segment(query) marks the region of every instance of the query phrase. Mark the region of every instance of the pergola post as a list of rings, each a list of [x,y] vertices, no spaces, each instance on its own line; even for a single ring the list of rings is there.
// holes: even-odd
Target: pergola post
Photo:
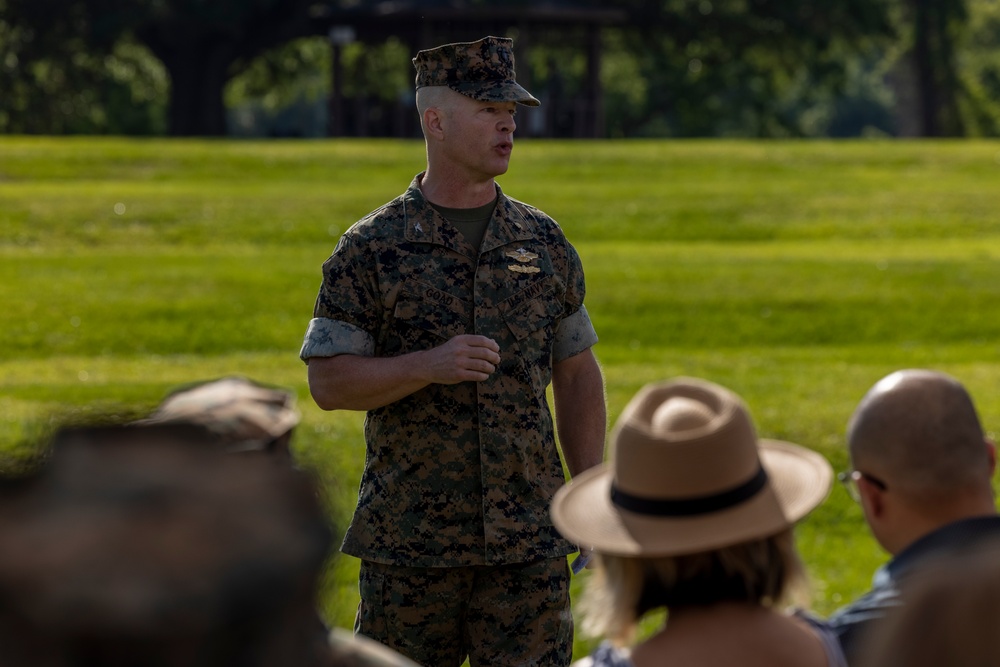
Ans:
[[[589,104],[588,115],[589,122],[587,128],[590,138],[600,138],[604,136],[605,119],[604,114],[603,93],[600,74],[600,67],[602,56],[601,30],[598,26],[590,25],[587,29],[588,38],[587,61],[587,95]]]
[[[343,46],[354,41],[355,37],[354,29],[349,26],[332,26],[328,32],[328,36],[332,49],[331,85],[332,93],[330,97],[328,108],[328,135],[332,137],[345,136],[343,92],[343,73],[342,54]]]

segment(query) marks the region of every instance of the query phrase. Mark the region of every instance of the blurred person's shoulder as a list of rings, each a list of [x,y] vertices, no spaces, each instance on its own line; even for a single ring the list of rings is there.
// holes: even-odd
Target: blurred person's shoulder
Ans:
[[[614,646],[610,641],[604,641],[594,650],[592,654],[573,663],[571,667],[634,667],[631,658],[631,651],[627,648]]]

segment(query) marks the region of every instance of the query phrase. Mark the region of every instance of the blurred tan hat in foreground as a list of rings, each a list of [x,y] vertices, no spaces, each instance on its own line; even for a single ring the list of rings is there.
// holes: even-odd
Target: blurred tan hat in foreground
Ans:
[[[201,425],[222,438],[232,450],[262,450],[270,448],[274,441],[289,433],[299,423],[300,417],[295,407],[295,397],[291,392],[263,386],[242,377],[233,376],[194,385],[180,390],[168,396],[144,423],[168,423],[183,422]]]

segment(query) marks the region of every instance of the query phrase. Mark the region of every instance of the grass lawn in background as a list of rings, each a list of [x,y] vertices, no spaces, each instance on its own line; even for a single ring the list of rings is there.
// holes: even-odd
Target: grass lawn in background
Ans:
[[[538,206],[558,219],[583,258],[588,280],[587,305],[601,339],[595,351],[605,371],[611,422],[641,384],[677,375],[696,375],[728,386],[747,399],[761,435],[807,445],[844,468],[844,426],[858,399],[879,377],[901,367],[932,367],[952,373],[968,385],[991,434],[1000,426],[1000,308],[1000,142],[983,142],[523,141],[517,144],[510,173],[498,179],[507,194]],[[403,191],[424,160],[422,142],[386,140],[290,141],[223,141],[0,137],[0,465],[10,470],[34,454],[37,442],[63,421],[143,415],[177,385],[236,373],[296,391],[303,418],[294,440],[298,458],[321,477],[331,516],[342,532],[350,516],[364,454],[361,413],[319,411],[311,401],[297,354],[320,280],[320,266],[348,225]],[[871,570],[886,559],[865,530],[860,511],[838,487],[799,528],[798,543],[814,580],[814,609],[825,614],[867,588]],[[350,627],[357,602],[355,559],[334,558],[323,589],[324,614],[332,624]],[[580,637],[578,656],[592,645]]]

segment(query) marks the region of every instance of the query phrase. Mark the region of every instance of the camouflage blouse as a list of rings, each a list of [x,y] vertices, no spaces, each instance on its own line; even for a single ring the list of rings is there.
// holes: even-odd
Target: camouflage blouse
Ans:
[[[501,364],[488,380],[450,385],[432,384],[396,402],[368,412],[365,423],[366,454],[357,507],[342,548],[345,553],[383,563],[429,567],[514,563],[568,554],[576,548],[558,535],[549,517],[549,502],[565,479],[546,395],[553,364],[590,348],[598,339],[583,305],[585,282],[579,257],[555,221],[537,209],[506,197],[497,186],[498,202],[479,252],[430,206],[419,189],[420,174],[403,195],[365,217],[347,231],[323,267],[323,281],[300,355],[304,359],[339,355],[396,356],[436,346],[459,334],[480,334],[494,339],[500,347]]]

